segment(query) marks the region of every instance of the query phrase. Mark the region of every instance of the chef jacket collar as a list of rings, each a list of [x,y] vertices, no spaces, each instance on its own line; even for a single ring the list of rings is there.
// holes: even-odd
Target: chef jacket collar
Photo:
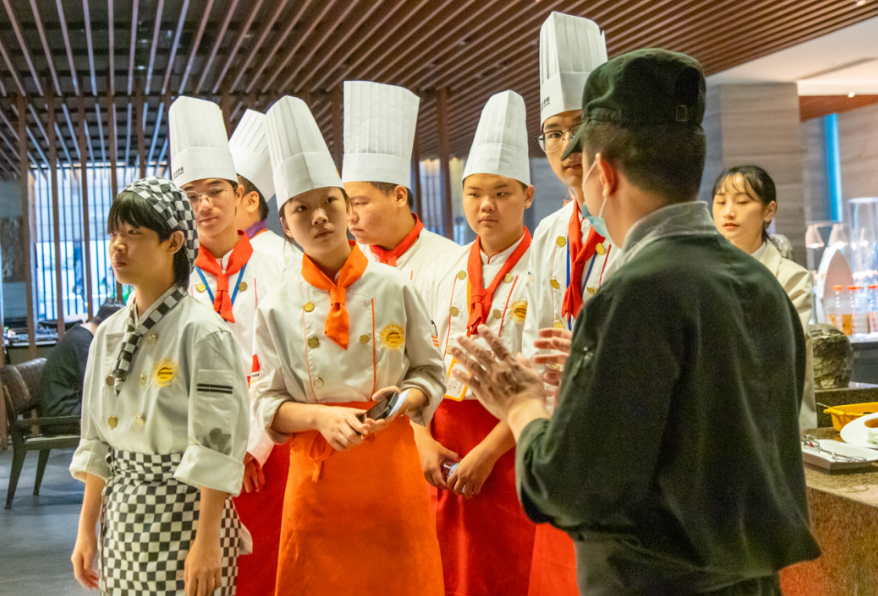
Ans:
[[[719,234],[705,202],[699,201],[677,203],[665,206],[643,217],[630,228],[626,236],[620,253],[605,272],[605,278],[632,259],[642,250],[657,240],[671,237],[688,236],[706,236]]]

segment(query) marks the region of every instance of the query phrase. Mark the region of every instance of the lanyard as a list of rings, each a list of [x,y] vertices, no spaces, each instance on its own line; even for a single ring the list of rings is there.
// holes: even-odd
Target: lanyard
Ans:
[[[240,270],[231,298],[232,305],[234,305],[241,281],[247,266],[246,263]],[[210,298],[211,304],[213,304],[215,300],[212,292],[205,276],[200,268],[196,266],[195,269],[201,279]]]
[[[571,280],[571,266],[570,247],[569,236],[566,245],[566,249],[567,257],[566,261],[567,269],[567,282],[565,288],[569,287]],[[598,254],[596,251],[590,262],[588,270],[583,277],[583,286],[579,291],[584,292],[589,278],[595,263]],[[572,317],[568,316],[567,321],[568,330],[572,330],[574,322]]]

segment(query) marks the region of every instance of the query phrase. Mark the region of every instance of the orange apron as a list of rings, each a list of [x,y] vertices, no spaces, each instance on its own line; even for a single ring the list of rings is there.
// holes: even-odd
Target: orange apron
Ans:
[[[437,524],[447,596],[527,596],[534,546],[535,525],[527,517],[518,501],[515,482],[515,450],[511,449],[497,461],[480,494],[468,500],[449,491],[430,488],[436,508]],[[477,400],[454,401],[442,400],[433,418],[432,433],[435,439],[462,458],[485,438],[498,422]]]
[[[275,445],[263,468],[266,481],[260,492],[242,493],[233,500],[243,525],[250,531],[253,541],[253,550],[251,555],[240,557],[238,563],[237,596],[261,596],[274,594],[277,571],[284,497],[289,469],[288,461],[289,445]]]
[[[576,559],[574,541],[566,533],[548,524],[539,524],[536,529],[536,533],[528,596],[579,596],[579,591],[577,586]]]
[[[409,419],[403,416],[394,421],[387,429],[345,452],[335,452],[316,430],[294,435],[291,442],[290,465],[284,508],[276,596],[341,596],[351,594],[385,594],[397,596],[442,596],[443,589],[440,553],[428,498],[423,489],[423,475]],[[333,405],[366,409],[374,404],[369,401]]]

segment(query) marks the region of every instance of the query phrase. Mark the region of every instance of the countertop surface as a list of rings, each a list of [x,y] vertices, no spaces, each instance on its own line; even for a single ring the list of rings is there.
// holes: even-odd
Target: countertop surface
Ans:
[[[830,474],[822,470],[805,465],[805,471],[806,483],[808,488],[847,498],[870,506],[878,508],[878,465],[874,464],[865,471]],[[832,439],[842,442],[838,432],[830,427],[811,430],[806,432],[820,439]]]

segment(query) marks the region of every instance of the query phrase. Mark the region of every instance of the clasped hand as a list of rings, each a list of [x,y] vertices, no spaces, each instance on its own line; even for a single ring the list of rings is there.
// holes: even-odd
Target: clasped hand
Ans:
[[[398,416],[404,414],[409,406],[406,401],[394,415],[382,420],[367,419],[362,423],[358,417],[364,410],[345,407],[322,407],[321,418],[318,423],[317,429],[335,451],[344,451],[361,444],[366,437],[385,430]],[[390,386],[377,391],[372,397],[373,402],[377,402],[399,391],[398,387]]]

